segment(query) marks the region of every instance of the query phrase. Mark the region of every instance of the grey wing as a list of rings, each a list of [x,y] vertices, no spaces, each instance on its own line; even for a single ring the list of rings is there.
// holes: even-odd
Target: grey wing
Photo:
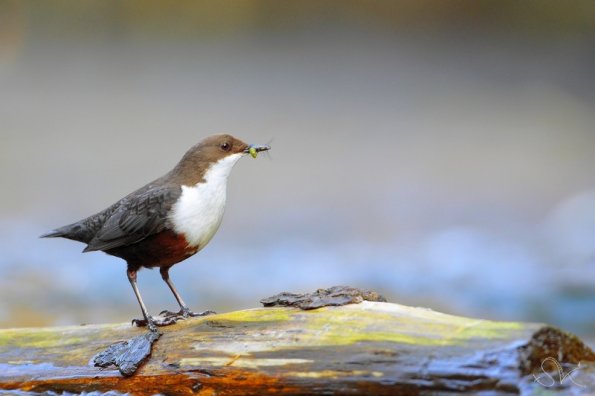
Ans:
[[[155,234],[164,230],[168,223],[168,212],[181,193],[181,187],[159,187],[145,191],[141,194],[127,197],[122,200],[119,206],[104,223],[102,227],[84,250],[84,252],[102,250],[108,250],[137,243],[151,235]]]

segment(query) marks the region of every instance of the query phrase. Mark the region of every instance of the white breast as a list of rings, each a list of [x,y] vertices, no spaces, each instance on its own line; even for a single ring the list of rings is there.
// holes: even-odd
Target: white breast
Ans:
[[[211,239],[219,228],[223,216],[226,200],[226,194],[227,180],[231,170],[235,164],[243,154],[239,153],[230,155],[213,164],[204,176],[205,182],[199,183],[193,186],[182,186],[182,193],[178,202],[174,206],[170,218],[176,232],[185,235],[190,246],[202,249]]]

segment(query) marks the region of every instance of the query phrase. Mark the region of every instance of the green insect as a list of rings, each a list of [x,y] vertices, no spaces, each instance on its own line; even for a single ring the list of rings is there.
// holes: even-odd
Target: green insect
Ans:
[[[270,146],[266,145],[249,145],[244,151],[244,153],[249,153],[253,158],[257,158],[258,152],[270,150]]]

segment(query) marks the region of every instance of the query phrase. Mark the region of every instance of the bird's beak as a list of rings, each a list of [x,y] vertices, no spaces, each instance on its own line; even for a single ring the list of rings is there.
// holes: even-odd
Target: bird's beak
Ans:
[[[244,153],[248,153],[254,158],[256,158],[258,152],[270,150],[270,146],[266,145],[256,145],[252,144],[247,147],[244,151]]]

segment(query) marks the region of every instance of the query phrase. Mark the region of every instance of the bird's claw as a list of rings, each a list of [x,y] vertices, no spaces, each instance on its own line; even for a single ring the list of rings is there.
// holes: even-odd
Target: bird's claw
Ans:
[[[188,311],[188,315],[191,317],[196,317],[212,315],[218,314],[215,311],[211,310],[206,310],[206,311],[195,313],[197,312]]]
[[[148,320],[146,319],[133,319],[131,324],[140,327],[147,327],[152,332],[156,332],[158,327],[171,325],[176,323],[178,321],[172,317],[152,317],[150,316]]]
[[[132,326],[143,327],[148,327],[150,331],[154,332],[157,331],[157,327],[166,326],[174,324],[178,321],[187,319],[189,317],[197,317],[211,315],[216,313],[215,311],[209,310],[197,313],[183,308],[178,312],[174,312],[166,310],[162,311],[157,317],[149,316],[149,319],[132,319]]]
[[[211,315],[216,313],[215,311],[209,310],[202,312],[194,312],[187,309],[182,308],[179,312],[174,312],[167,310],[162,311],[159,315],[165,318],[173,318],[176,320],[181,320],[186,319],[189,317],[197,317]]]
[[[131,324],[134,326],[140,327],[144,327],[147,326],[147,322],[148,323],[146,319],[132,319]]]

